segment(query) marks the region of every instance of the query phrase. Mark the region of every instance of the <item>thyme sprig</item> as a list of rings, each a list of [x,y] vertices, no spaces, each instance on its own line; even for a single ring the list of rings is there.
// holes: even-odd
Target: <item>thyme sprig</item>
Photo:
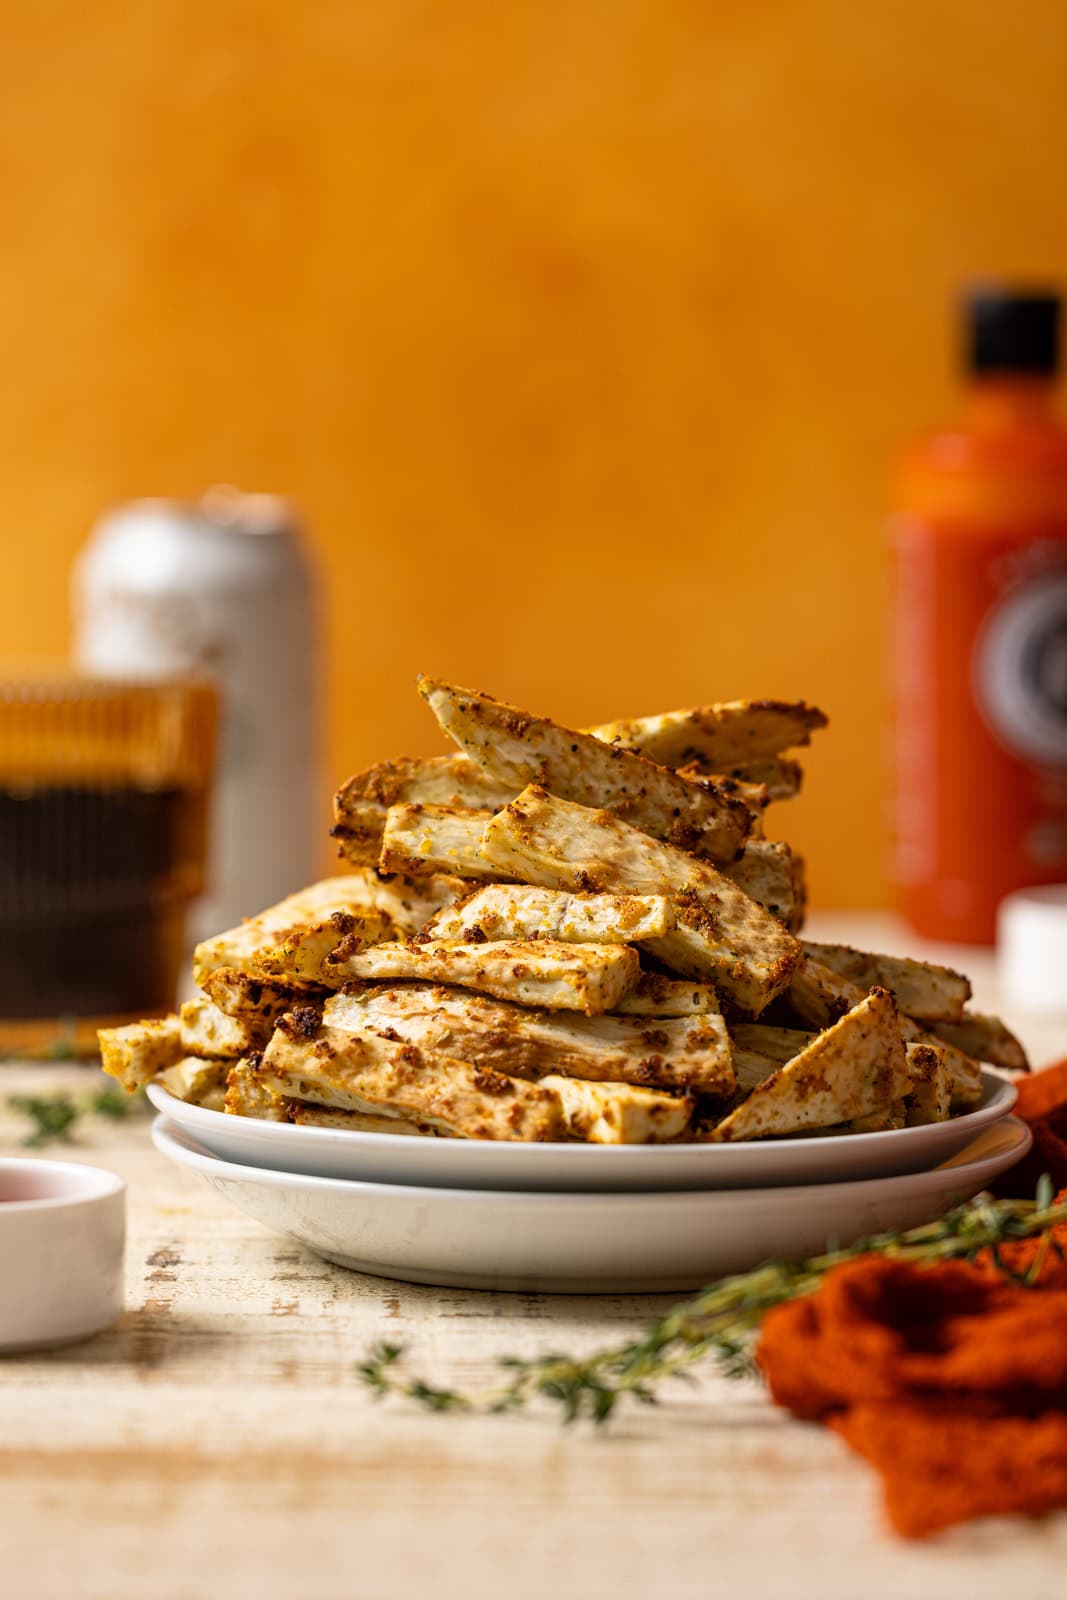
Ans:
[[[753,1372],[753,1352],[761,1319],[773,1307],[813,1292],[830,1269],[870,1252],[919,1265],[974,1258],[987,1249],[1003,1273],[1028,1287],[1036,1283],[1049,1250],[1063,1258],[1063,1249],[1050,1230],[1067,1219],[1067,1203],[1054,1206],[1051,1180],[1043,1177],[1033,1201],[998,1200],[984,1193],[931,1223],[901,1232],[880,1233],[802,1261],[770,1260],[751,1271],[718,1280],[652,1323],[638,1340],[606,1348],[582,1359],[555,1352],[530,1358],[498,1357],[503,1380],[487,1390],[465,1393],[404,1375],[404,1347],[379,1342],[357,1372],[377,1396],[400,1395],[431,1410],[498,1413],[513,1412],[540,1398],[559,1408],[566,1423],[582,1418],[603,1424],[623,1398],[654,1405],[658,1387],[669,1378],[689,1378],[688,1369],[711,1355],[729,1377]],[[1043,1235],[1037,1258],[1025,1276],[1011,1273],[997,1253],[1004,1244]]]
[[[143,1093],[139,1091],[132,1095],[106,1085],[77,1098],[62,1090],[48,1095],[13,1095],[6,1100],[9,1109],[30,1119],[31,1127],[20,1143],[27,1148],[41,1148],[52,1143],[72,1143],[75,1128],[87,1116],[101,1116],[116,1120],[123,1119],[142,1109],[146,1103]]]

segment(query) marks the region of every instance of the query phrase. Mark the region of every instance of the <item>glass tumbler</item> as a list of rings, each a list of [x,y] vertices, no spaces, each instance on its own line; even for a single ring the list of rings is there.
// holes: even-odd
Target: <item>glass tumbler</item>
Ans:
[[[186,907],[203,891],[208,808],[215,747],[216,693],[208,683],[186,681],[146,685],[95,680],[60,670],[0,673],[0,1054],[92,1054],[97,1026],[160,1014],[174,1007],[184,951]]]

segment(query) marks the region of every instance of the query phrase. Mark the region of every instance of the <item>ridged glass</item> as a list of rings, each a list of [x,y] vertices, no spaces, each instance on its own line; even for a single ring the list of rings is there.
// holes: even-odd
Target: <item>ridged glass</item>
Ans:
[[[186,907],[202,891],[217,712],[215,689],[204,683],[129,684],[100,681],[63,673],[21,671],[0,675],[0,1055],[33,1048],[60,1053],[90,1050],[99,1021],[157,1014],[173,1006],[183,954]]]

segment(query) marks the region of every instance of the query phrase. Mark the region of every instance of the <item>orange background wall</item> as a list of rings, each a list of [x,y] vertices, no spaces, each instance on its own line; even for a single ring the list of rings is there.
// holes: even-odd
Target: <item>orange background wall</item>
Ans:
[[[578,722],[745,693],[811,697],[832,711],[803,798],[782,821],[809,855],[817,901],[861,905],[883,895],[882,523],[886,466],[899,437],[949,403],[949,297],[970,274],[1005,272],[1066,278],[1067,10],[1059,0],[702,4],[671,0],[491,0],[466,5],[273,0],[17,0],[6,8],[0,67],[0,354],[0,505],[7,558],[0,590],[0,649],[18,654],[65,648],[67,568],[101,505],[132,493],[188,494],[217,479],[292,493],[306,508],[323,577],[330,780],[381,755],[438,746],[412,682],[423,667]]]

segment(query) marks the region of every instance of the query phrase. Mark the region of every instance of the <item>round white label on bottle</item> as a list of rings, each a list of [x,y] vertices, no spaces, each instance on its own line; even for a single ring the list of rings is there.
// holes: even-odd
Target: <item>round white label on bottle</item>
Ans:
[[[1067,569],[1061,568],[1038,576],[1007,595],[990,614],[977,640],[974,668],[977,702],[996,737],[1011,752],[1045,766],[1067,765]]]

